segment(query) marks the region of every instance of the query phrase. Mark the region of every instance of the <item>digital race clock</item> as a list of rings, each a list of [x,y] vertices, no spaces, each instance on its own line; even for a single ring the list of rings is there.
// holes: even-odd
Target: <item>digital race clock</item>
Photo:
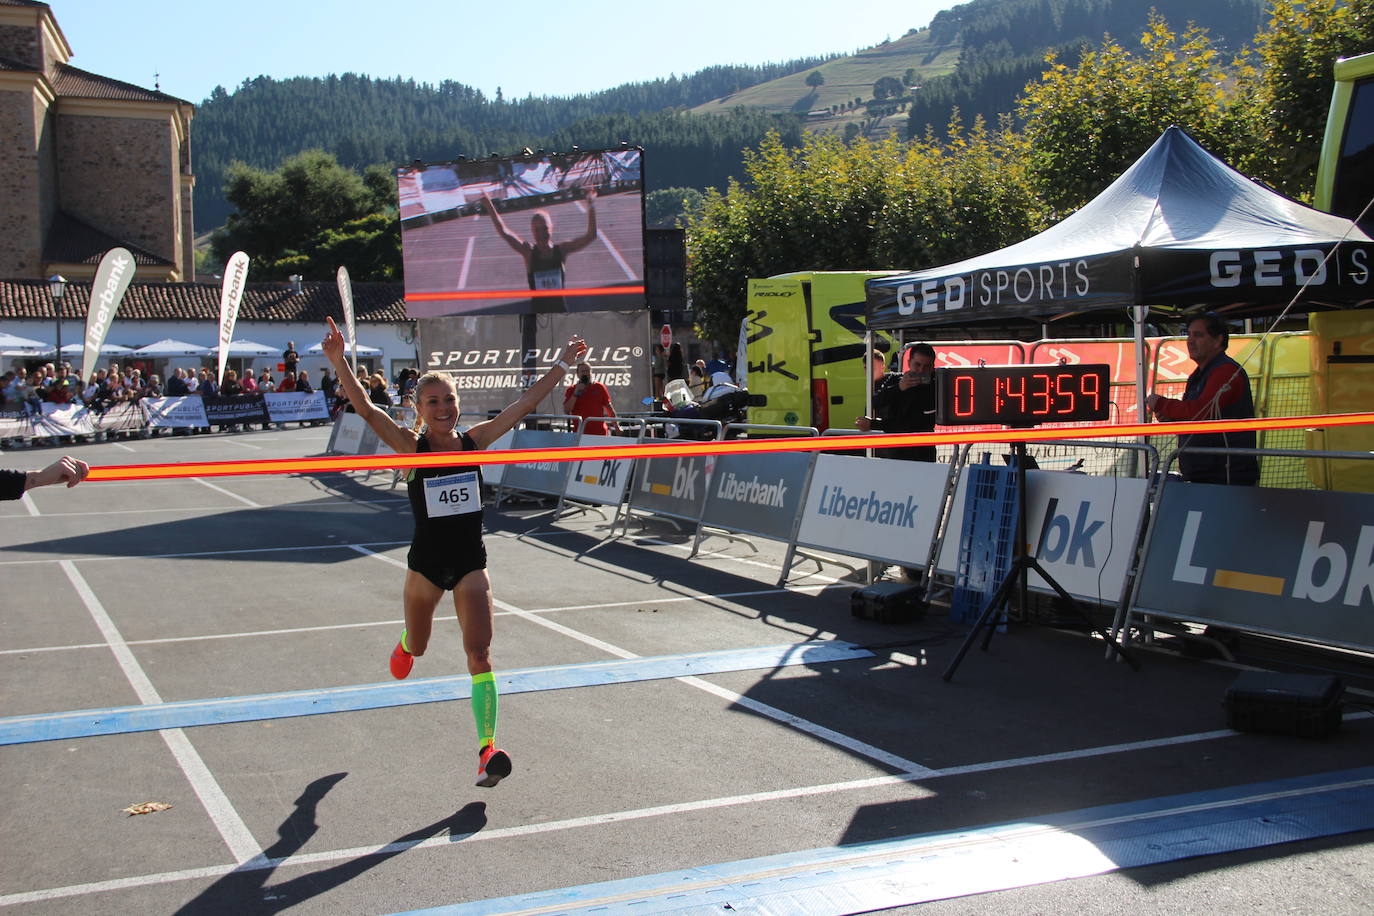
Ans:
[[[1109,366],[1105,364],[1087,365],[1022,365],[935,369],[938,425],[1002,425],[1014,427],[1028,427],[1050,422],[1091,421],[1106,420],[1109,415]]]

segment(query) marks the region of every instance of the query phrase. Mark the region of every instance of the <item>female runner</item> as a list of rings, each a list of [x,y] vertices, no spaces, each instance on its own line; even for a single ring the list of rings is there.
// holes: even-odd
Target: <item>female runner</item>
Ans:
[[[494,746],[498,699],[490,658],[493,624],[492,596],[482,536],[482,508],[478,467],[457,465],[415,469],[410,473],[407,485],[415,523],[403,593],[405,626],[390,661],[391,673],[400,680],[409,675],[416,657],[425,654],[435,612],[444,592],[452,590],[472,684],[471,700],[479,739],[478,786],[492,787],[512,771],[510,755]],[[562,383],[571,362],[580,360],[588,348],[580,337],[573,336],[554,367],[497,416],[458,433],[459,399],[451,376],[433,371],[421,377],[415,387],[416,429],[401,428],[372,402],[344,359],[345,341],[332,319],[328,319],[328,329],[321,346],[355,411],[396,453],[451,452],[484,449],[510,429]]]

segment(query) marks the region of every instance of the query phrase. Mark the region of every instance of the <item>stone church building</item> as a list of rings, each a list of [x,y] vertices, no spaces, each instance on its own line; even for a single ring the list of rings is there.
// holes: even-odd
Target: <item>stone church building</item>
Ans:
[[[7,229],[0,237],[0,279],[40,279],[59,273],[72,280],[91,280],[102,255],[119,245],[134,253],[140,282],[194,280],[190,127],[195,108],[185,100],[85,71],[68,63],[74,55],[48,4],[29,0],[0,0],[0,125],[0,207]]]

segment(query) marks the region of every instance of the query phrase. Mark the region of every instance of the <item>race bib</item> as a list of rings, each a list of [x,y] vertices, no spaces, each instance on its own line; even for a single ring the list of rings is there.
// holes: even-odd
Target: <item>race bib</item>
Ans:
[[[469,471],[456,474],[427,479],[424,481],[426,510],[428,518],[433,518],[473,513],[481,510],[480,488],[477,471]]]
[[[533,272],[534,288],[539,290],[548,289],[558,289],[564,287],[563,271],[559,269],[546,270]]]

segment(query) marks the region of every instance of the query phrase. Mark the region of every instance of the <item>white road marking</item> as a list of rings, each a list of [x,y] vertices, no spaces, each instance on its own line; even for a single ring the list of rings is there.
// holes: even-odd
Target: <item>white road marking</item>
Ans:
[[[881,749],[774,707],[752,699],[694,676],[686,676],[673,679],[721,698],[778,722],[905,773],[928,775],[933,771],[919,764],[899,757]],[[622,659],[636,659],[642,656],[493,597],[493,605],[511,614]],[[403,568],[407,565],[394,558],[373,552],[360,547],[353,547],[359,552]],[[833,638],[832,634],[818,634],[815,639]]]
[[[22,494],[20,502],[25,508],[31,517],[40,517],[41,514],[28,491]]]
[[[261,848],[181,728],[160,730],[160,734],[237,862],[243,863],[261,854]],[[139,699],[145,705],[157,705],[163,701],[98,598],[72,561],[62,560],[60,565],[90,613]]]
[[[257,508],[263,508],[260,504],[232,492],[224,488],[198,477],[189,478],[207,487],[239,501],[250,507]]]
[[[280,859],[258,859],[246,864],[188,869],[0,896],[0,906],[37,902],[105,892],[134,889],[189,880],[221,877],[233,872],[321,864],[418,849],[440,848],[459,849],[468,844],[607,825],[654,817],[886,787],[919,782],[924,785],[913,788],[917,799],[935,794],[923,784],[934,779],[965,774],[975,767],[979,772],[1035,765],[1051,757],[1057,760],[1082,758],[1239,736],[1233,731],[1213,731],[1167,738],[1082,749],[1059,755],[1023,757],[930,771],[924,774],[908,773],[699,800],[502,828],[488,828],[456,841],[447,834],[413,842],[355,847],[298,855]],[[1182,811],[1219,806],[1215,803],[1176,809]],[[1289,793],[1270,793],[1271,798],[1310,790],[1297,790]],[[1156,817],[1162,813],[1155,811],[1141,816]],[[1128,815],[1112,821],[1131,819]]]
[[[156,645],[230,639],[276,637],[339,630],[395,626],[395,619],[376,621],[252,631],[204,634],[189,636],[156,638],[126,641],[129,646]],[[663,598],[647,598],[642,600],[590,605],[560,606],[531,610],[527,613],[543,614],[582,610],[642,605],[660,605],[680,602],[729,599],[787,592],[787,589],[768,588],[756,590],[714,594],[703,593]],[[39,653],[99,649],[107,648],[105,643],[88,643],[0,650],[0,656]],[[918,664],[918,660],[893,652],[891,660],[910,665]],[[793,590],[822,589],[830,587],[826,585],[812,585]],[[513,616],[514,612],[498,611],[497,616]],[[336,545],[355,549],[356,545]],[[376,555],[367,550],[366,555]]]
[[[195,558],[200,557],[216,557],[256,553],[269,553],[331,549],[347,549],[358,545],[334,543],[328,544],[280,546],[146,555],[120,556],[96,556],[80,558],[82,562],[116,561],[123,562],[138,560]],[[40,559],[34,560],[0,561],[0,566],[13,565],[26,565],[62,562],[56,559]],[[368,546],[382,547],[410,543],[407,541],[381,542],[367,542]]]
[[[457,286],[458,291],[466,289],[467,280],[475,246],[476,236],[472,236],[468,238],[467,245],[462,260],[462,266]]]

